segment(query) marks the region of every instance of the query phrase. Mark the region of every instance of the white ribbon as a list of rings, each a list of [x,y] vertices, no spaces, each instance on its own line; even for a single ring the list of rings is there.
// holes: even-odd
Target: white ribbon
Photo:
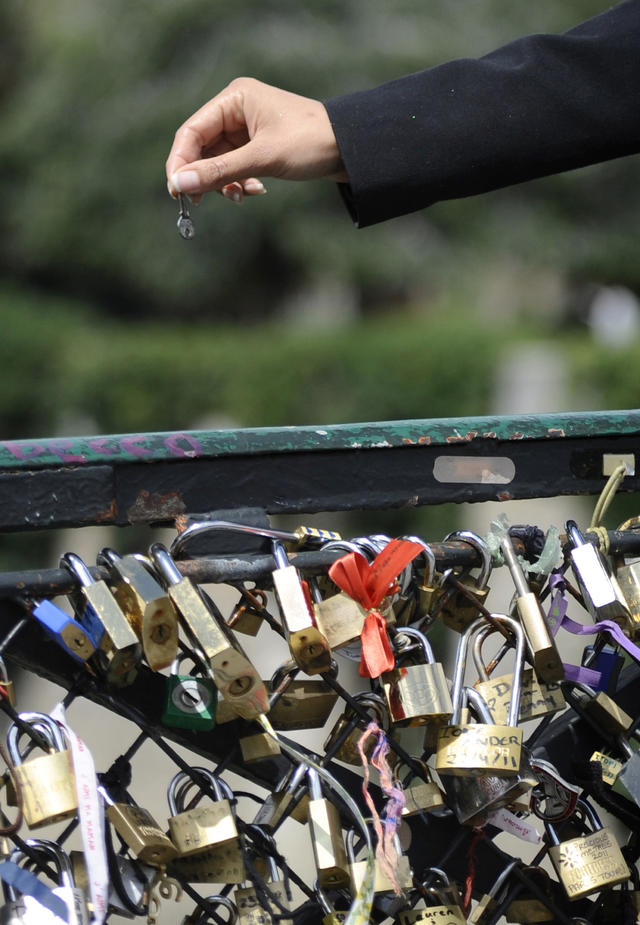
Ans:
[[[91,753],[85,744],[68,725],[63,704],[59,703],[51,712],[51,716],[63,730],[70,746],[75,777],[78,801],[78,812],[91,901],[93,906],[92,924],[102,925],[107,915],[109,887],[109,875],[104,832],[105,820],[102,796],[98,793],[95,766]]]

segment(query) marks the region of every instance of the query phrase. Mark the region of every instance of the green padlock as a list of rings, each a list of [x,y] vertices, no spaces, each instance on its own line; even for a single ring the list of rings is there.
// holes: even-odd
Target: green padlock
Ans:
[[[217,702],[217,688],[210,678],[196,677],[190,674],[184,675],[179,674],[180,663],[186,658],[182,656],[172,662],[169,675],[166,679],[166,699],[161,721],[168,726],[206,731],[214,728]]]

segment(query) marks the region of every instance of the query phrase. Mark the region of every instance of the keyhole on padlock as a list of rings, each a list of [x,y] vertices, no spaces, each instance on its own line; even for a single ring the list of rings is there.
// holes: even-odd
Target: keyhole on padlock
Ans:
[[[250,676],[243,676],[233,680],[228,689],[229,694],[239,696],[245,693],[250,689],[252,682]]]
[[[171,636],[171,629],[169,625],[165,623],[159,623],[153,630],[151,633],[151,637],[152,641],[158,644],[163,644]]]

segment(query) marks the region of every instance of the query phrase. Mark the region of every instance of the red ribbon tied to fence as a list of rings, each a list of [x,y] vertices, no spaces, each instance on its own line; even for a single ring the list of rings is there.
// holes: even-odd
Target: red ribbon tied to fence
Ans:
[[[369,563],[363,554],[355,552],[349,553],[334,562],[328,572],[330,578],[339,588],[351,597],[367,611],[361,636],[362,650],[359,673],[364,677],[378,678],[383,672],[394,669],[395,661],[387,632],[384,618],[378,609],[383,599],[392,591],[398,577],[405,567],[424,550],[423,546],[408,540],[394,539]]]

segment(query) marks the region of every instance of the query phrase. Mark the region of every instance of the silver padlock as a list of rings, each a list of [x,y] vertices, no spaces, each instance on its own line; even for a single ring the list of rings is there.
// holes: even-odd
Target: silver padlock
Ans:
[[[575,521],[569,520],[566,524],[566,532],[573,545],[569,552],[572,570],[580,589],[585,607],[595,622],[611,620],[621,625],[622,629],[627,629],[632,621],[624,596],[605,558],[594,544],[587,541],[580,531]]]

